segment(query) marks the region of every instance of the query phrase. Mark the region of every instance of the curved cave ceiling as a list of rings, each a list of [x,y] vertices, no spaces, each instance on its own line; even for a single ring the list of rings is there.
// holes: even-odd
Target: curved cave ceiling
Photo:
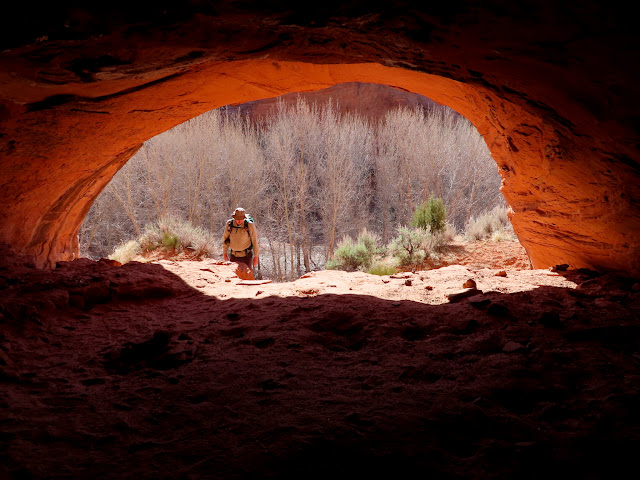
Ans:
[[[455,1],[427,6],[411,2],[328,2],[302,10],[285,0],[266,8],[264,2],[155,1],[152,7],[127,9],[124,3],[80,7],[78,2],[62,2],[33,13],[19,6],[2,20],[0,67],[0,182],[3,201],[0,210],[0,240],[17,252],[34,255],[41,267],[74,258],[78,254],[77,231],[94,198],[146,139],[213,108],[300,91],[311,91],[350,81],[385,84],[415,92],[447,105],[468,118],[484,137],[503,179],[502,193],[513,210],[512,224],[536,269],[559,264],[637,275],[640,271],[640,124],[637,76],[638,34],[622,12],[602,10],[596,2],[569,7],[559,2],[489,2]]]

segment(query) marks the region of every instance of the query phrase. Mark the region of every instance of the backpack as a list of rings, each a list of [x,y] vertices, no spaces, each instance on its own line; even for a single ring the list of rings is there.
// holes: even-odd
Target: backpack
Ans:
[[[232,229],[244,229],[249,235],[249,223],[255,223],[253,218],[249,214],[245,214],[244,224],[241,226],[237,226],[232,218],[227,221],[227,227],[231,235]],[[246,253],[253,249],[253,244],[250,245],[246,250],[245,248],[245,253]],[[230,242],[230,238],[227,238],[226,243]]]

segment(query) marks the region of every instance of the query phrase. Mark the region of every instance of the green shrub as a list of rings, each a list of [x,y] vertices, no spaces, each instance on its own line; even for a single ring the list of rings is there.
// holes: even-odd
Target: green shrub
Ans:
[[[383,276],[384,275],[391,275],[396,273],[397,269],[394,263],[388,259],[374,261],[371,266],[366,272],[370,274]]]
[[[179,241],[177,235],[173,234],[170,233],[165,231],[163,234],[162,245],[167,248],[171,249],[175,249],[178,245]]]
[[[397,260],[400,265],[404,266],[421,263],[431,252],[433,249],[434,238],[429,229],[401,227],[398,230],[398,234],[388,245],[387,250],[390,255]]]
[[[401,267],[405,267],[411,265],[418,265],[428,259],[434,260],[438,258],[440,251],[452,240],[455,235],[455,230],[452,226],[446,225],[442,232],[431,233],[429,226],[425,229],[419,228],[400,227],[397,232],[397,236],[390,242],[387,248],[387,253],[393,257]]]
[[[421,228],[425,230],[429,228],[432,233],[437,233],[443,231],[446,226],[446,210],[443,202],[441,198],[435,198],[432,194],[426,202],[424,202],[415,209],[410,225],[415,228]]]
[[[335,258],[334,258],[327,260],[325,264],[325,269],[330,270],[338,270],[343,269],[341,262]]]
[[[372,257],[375,255],[384,253],[384,247],[380,246],[381,241],[381,237],[377,234],[369,231],[365,228],[359,234],[357,238],[357,243],[363,245]]]
[[[326,267],[328,269],[337,269],[349,271],[353,271],[362,266],[366,266],[370,263],[371,257],[365,245],[361,243],[356,243],[349,237],[344,237],[335,250],[333,258],[327,262]]]
[[[380,245],[380,236],[364,229],[358,236],[356,242],[350,237],[344,237],[338,245],[334,253],[333,258],[327,261],[325,268],[330,269],[336,269],[349,271],[362,270],[367,270],[372,264],[375,258],[382,253],[384,249]]]

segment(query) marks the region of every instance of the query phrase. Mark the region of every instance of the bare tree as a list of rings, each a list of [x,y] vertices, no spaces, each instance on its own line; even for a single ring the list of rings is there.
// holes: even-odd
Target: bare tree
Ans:
[[[272,187],[272,210],[276,219],[281,219],[286,228],[289,246],[290,260],[292,266],[294,261],[294,223],[296,188],[294,173],[297,159],[296,139],[292,133],[292,120],[290,116],[284,115],[285,107],[281,102],[278,107],[280,114],[271,118],[268,122],[264,134],[264,141],[265,155],[268,159],[266,172]],[[289,274],[293,277],[293,268],[291,268]],[[286,275],[286,262],[284,271]]]
[[[360,190],[364,187],[363,180],[367,173],[366,160],[373,147],[373,135],[367,123],[361,118],[350,115],[341,116],[330,104],[320,111],[320,131],[324,134],[315,160],[319,170],[320,188],[318,188],[318,209],[323,220],[326,251],[326,258],[330,258],[335,248],[341,226],[343,234],[351,233],[351,224],[356,223],[366,210],[359,198]]]
[[[259,222],[266,268],[280,278],[293,278],[300,273],[322,265],[323,260],[314,259],[314,247],[323,248],[325,260],[331,256],[340,237],[346,235],[354,236],[364,228],[379,232],[385,242],[390,240],[398,226],[408,223],[414,208],[432,194],[442,198],[447,208],[449,220],[461,230],[470,217],[477,216],[492,205],[503,202],[499,192],[500,178],[482,138],[469,122],[445,107],[391,110],[378,124],[370,124],[366,119],[341,112],[338,104],[310,105],[300,99],[294,104],[279,102],[273,114],[256,124],[239,115],[216,110],[191,120],[148,141],[121,170],[94,203],[81,228],[82,251],[95,256],[105,256],[120,242],[139,234],[145,224],[168,215],[177,216],[220,233],[233,207],[244,206]]]

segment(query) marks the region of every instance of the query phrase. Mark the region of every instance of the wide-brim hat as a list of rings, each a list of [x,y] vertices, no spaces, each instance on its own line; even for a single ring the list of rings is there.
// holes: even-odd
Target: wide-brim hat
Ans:
[[[244,208],[236,208],[232,216],[234,219],[239,220],[243,219],[247,216],[246,215]]]

